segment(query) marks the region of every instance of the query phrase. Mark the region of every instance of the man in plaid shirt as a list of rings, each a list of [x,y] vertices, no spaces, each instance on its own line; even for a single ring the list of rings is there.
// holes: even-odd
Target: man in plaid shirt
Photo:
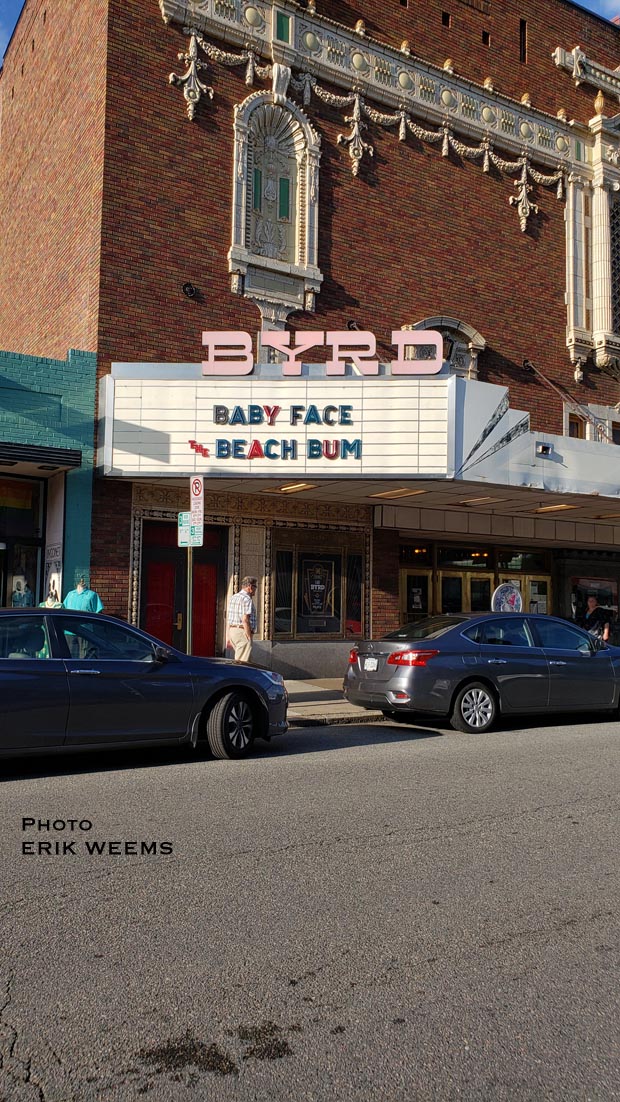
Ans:
[[[256,630],[256,609],[252,598],[257,588],[257,581],[255,577],[246,576],[242,580],[240,590],[231,597],[228,610],[228,637],[234,649],[234,660],[242,662],[249,662],[251,657],[253,636]]]

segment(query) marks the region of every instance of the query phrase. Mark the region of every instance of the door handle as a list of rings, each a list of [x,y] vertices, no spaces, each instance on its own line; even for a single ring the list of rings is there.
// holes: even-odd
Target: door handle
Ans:
[[[175,628],[177,631],[181,631],[183,626],[183,614],[180,612],[176,613]]]
[[[562,660],[549,660],[549,665],[562,666],[568,665],[567,664],[567,662]]]
[[[73,675],[100,675],[101,671],[97,669],[75,669],[68,672]]]
[[[491,658],[487,659],[487,664],[507,664],[507,660],[496,658]]]

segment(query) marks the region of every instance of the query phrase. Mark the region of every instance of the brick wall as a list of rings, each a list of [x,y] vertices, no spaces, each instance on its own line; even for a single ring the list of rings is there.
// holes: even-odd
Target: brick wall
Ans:
[[[380,638],[389,631],[395,630],[400,625],[399,606],[399,542],[394,532],[375,530],[373,534],[373,565],[372,638]]]
[[[202,99],[193,123],[188,120],[182,91],[168,84],[168,73],[184,71],[177,54],[187,49],[188,39],[179,26],[164,24],[155,0],[89,0],[78,7],[70,0],[59,0],[45,13],[45,0],[28,0],[0,80],[2,103],[0,193],[7,219],[0,249],[0,300],[8,304],[0,323],[0,343],[52,355],[71,343],[98,350],[98,373],[108,372],[112,360],[200,361],[202,329],[259,329],[258,310],[230,291],[226,257],[230,243],[234,105],[250,94],[242,71],[211,63],[202,77],[215,88],[214,100]],[[371,125],[365,135],[376,151],[355,179],[347,150],[336,143],[346,114],[314,100],[306,112],[322,136],[319,262],[325,278],[315,314],[292,315],[293,329],[341,329],[352,319],[375,332],[387,359],[390,330],[432,315],[451,315],[471,324],[487,339],[487,349],[480,361],[480,378],[509,385],[512,407],[532,410],[533,428],[561,432],[560,400],[522,372],[521,361],[527,356],[554,380],[574,386],[566,348],[564,204],[548,189],[537,187],[533,197],[540,207],[523,234],[510,200],[515,181],[428,146]],[[555,67],[550,56],[555,46],[580,46],[612,69],[616,65],[619,29],[564,0],[489,0],[489,14],[460,0],[427,0],[404,7],[394,0],[335,1],[318,7],[350,26],[364,17],[369,33],[396,46],[407,37],[415,54],[441,65],[449,55],[457,73],[479,83],[489,75],[498,90],[519,99],[528,90],[535,106],[555,114],[560,107],[582,122],[593,115],[594,92]],[[112,607],[127,595],[129,489],[98,487],[94,503],[98,581]],[[590,369],[580,397],[605,404],[617,402],[617,385]],[[519,20],[527,20],[528,61],[518,62]],[[192,302],[180,290],[187,279],[200,290]],[[443,10],[452,16],[449,29],[440,25]],[[482,30],[490,33],[490,46],[482,44]]]
[[[532,409],[534,428],[562,431],[560,400],[524,374],[520,364],[525,356],[556,380],[572,386],[572,370],[566,350],[564,203],[556,199],[554,189],[538,187],[534,197],[540,209],[522,234],[516,210],[508,202],[515,191],[514,178],[499,175],[415,140],[399,143],[394,133],[371,125],[364,136],[374,144],[375,155],[354,179],[346,149],[337,145],[347,111],[336,111],[315,100],[307,111],[322,137],[320,209],[320,263],[325,279],[315,313],[291,316],[292,328],[345,328],[349,318],[376,333],[387,358],[390,330],[432,315],[450,315],[471,323],[488,340],[481,362],[481,378],[510,385],[512,407]],[[176,54],[187,48],[187,37],[177,25],[165,26],[151,0],[111,1],[103,220],[102,273],[99,326],[99,371],[108,371],[111,360],[199,361],[202,328],[258,330],[259,311],[229,290],[226,255],[230,244],[233,105],[248,96],[242,72],[210,63],[207,80],[216,88],[213,101],[202,98],[193,124],[187,118],[182,92],[167,83],[168,72],[183,70]],[[555,112],[561,103],[583,120],[594,113],[592,89],[575,88],[569,74],[555,68],[549,54],[555,46],[589,42],[595,57],[611,62],[619,29],[562,1],[491,5],[491,18],[458,0],[451,0],[453,56],[458,73],[476,80],[497,75],[497,87],[518,96],[527,88],[534,104]],[[351,24],[365,15],[370,30],[391,43],[409,35],[417,53],[442,62],[447,51],[438,42],[444,0],[408,7],[368,1],[331,5],[329,14]],[[617,402],[616,385],[597,371],[587,371],[586,401]],[[529,60],[522,73],[514,62],[514,26],[522,16],[528,20]],[[491,26],[492,46],[474,45],[483,20]],[[186,300],[180,288],[187,279],[199,288],[198,300]]]
[[[131,510],[132,488],[131,484],[111,482],[103,479],[96,479],[94,484],[93,503],[93,535],[91,553],[91,584],[99,594],[104,604],[106,613],[124,618],[128,616],[129,574],[131,539]]]
[[[0,208],[3,212],[0,239],[0,346],[36,355],[62,357],[69,346],[95,351],[98,287],[105,75],[106,0],[28,0],[7,52],[0,78]]]

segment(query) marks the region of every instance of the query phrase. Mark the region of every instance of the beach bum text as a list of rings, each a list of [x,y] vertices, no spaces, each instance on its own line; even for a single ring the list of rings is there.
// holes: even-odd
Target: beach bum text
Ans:
[[[88,819],[39,819],[32,817],[22,817],[21,825],[22,832],[40,834],[70,834],[75,836],[70,839],[65,837],[41,838],[22,840],[22,855],[76,855],[80,854],[94,856],[156,856],[171,855],[173,851],[173,843],[169,841],[145,840],[97,840],[86,835],[93,829],[93,822]]]

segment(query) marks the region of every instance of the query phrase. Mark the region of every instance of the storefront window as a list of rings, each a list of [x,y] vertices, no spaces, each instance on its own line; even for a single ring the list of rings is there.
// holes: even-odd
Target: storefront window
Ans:
[[[543,551],[516,551],[500,548],[498,552],[498,570],[511,572],[516,571],[532,574],[549,572],[549,555]]]
[[[490,550],[478,549],[469,549],[445,547],[439,547],[437,553],[437,564],[440,569],[473,569],[488,570],[492,563],[492,556]]]
[[[404,544],[400,546],[400,562],[415,567],[432,566],[432,547],[421,545],[414,545]]]
[[[347,560],[346,606],[345,621],[346,636],[360,635],[362,630],[362,555],[349,554]]]
[[[43,487],[41,483],[33,480],[13,478],[0,478],[0,603],[9,607],[31,607],[38,603],[41,586],[41,570],[43,511]]]
[[[275,553],[273,625],[274,636],[288,635],[294,638],[321,635],[345,638],[359,637],[363,631],[363,585],[364,563],[359,537],[334,539],[336,545],[333,549],[317,551],[312,550],[313,543],[325,548],[325,540],[319,540],[316,533],[305,533],[297,538],[282,534],[282,543],[291,541],[290,545],[277,548]],[[349,547],[352,542],[358,546]]]
[[[338,554],[300,554],[298,558],[297,615],[297,629],[300,634],[315,633],[338,633],[342,630],[341,623],[341,578],[342,556]]]
[[[276,633],[292,633],[293,585],[293,551],[283,550],[276,553],[275,600],[274,629]]]

